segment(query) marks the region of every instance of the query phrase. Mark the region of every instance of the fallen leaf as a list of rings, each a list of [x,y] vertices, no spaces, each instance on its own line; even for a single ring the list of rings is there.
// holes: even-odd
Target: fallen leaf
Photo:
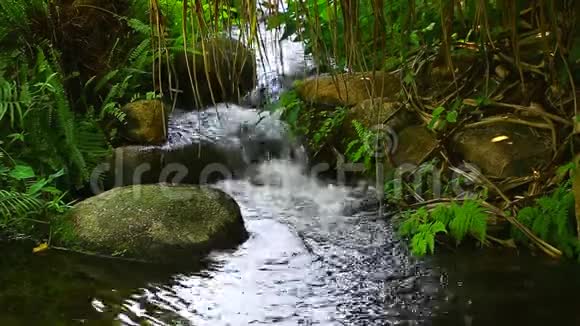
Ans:
[[[38,247],[33,248],[33,253],[37,253],[48,250],[49,248],[48,244],[47,243],[43,243],[37,246]]]

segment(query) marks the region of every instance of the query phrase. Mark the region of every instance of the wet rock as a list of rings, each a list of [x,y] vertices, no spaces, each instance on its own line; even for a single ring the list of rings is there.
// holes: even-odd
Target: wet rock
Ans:
[[[110,164],[106,172],[105,189],[112,189],[110,188],[134,184],[150,184],[159,182],[159,172],[163,167],[163,152],[160,147],[152,146],[127,146],[116,148],[113,152],[113,156],[109,163]]]
[[[192,52],[176,51],[174,59],[174,66],[176,79],[178,87],[182,92],[178,97],[180,103],[186,108],[202,108],[215,103],[227,102],[238,103],[247,93],[256,87],[256,66],[255,57],[252,51],[238,41],[228,38],[215,38],[205,42],[203,50],[201,44],[197,45],[195,56]],[[193,90],[191,80],[193,80],[195,92]]]
[[[238,205],[230,196],[219,190],[201,186],[176,186],[156,184],[154,185],[142,185],[117,188],[88,199],[75,205],[67,217],[72,223],[72,232],[74,236],[64,241],[69,245],[100,254],[164,263],[186,263],[214,249],[233,247],[244,241],[248,236]]]
[[[368,187],[368,185],[362,183],[356,188],[352,189],[343,205],[342,212],[344,216],[352,216],[356,215],[361,216],[365,214],[378,217],[378,211],[381,203],[379,193],[373,188]]]
[[[497,124],[466,129],[458,133],[452,140],[453,151],[466,161],[472,163],[486,175],[499,178],[527,176],[549,163],[552,156],[549,133],[518,124],[506,123]]]
[[[395,99],[400,91],[400,78],[393,74],[382,72],[367,72],[365,73],[342,74],[332,75],[322,75],[309,78],[300,83],[297,88],[297,92],[302,100],[313,105],[317,105],[334,107],[341,106],[345,107],[352,106],[371,98],[380,97],[391,99]]]
[[[411,276],[404,280],[400,283],[397,289],[397,293],[400,294],[411,294],[417,291],[416,285],[417,277],[413,276]]]
[[[285,125],[276,116],[262,114],[257,111],[231,106],[198,112],[182,112],[173,116],[169,126],[169,141],[161,146],[128,146],[116,148],[108,170],[104,189],[134,184],[148,184],[164,182],[182,184],[198,184],[213,183],[224,179],[237,178],[255,175],[258,163],[277,158],[289,158],[301,160],[302,156],[298,147],[289,139]]]
[[[249,164],[244,160],[242,148],[230,143],[213,143],[205,140],[201,140],[196,143],[165,148],[164,162],[163,166],[164,170],[160,175],[162,182],[197,184],[213,183],[221,180],[241,177],[246,168]]]
[[[139,100],[126,105],[121,109],[126,115],[126,125],[120,128],[120,134],[124,139],[130,143],[144,145],[160,144],[166,141],[168,108],[159,100]]]
[[[418,165],[437,145],[437,140],[434,134],[428,130],[425,126],[419,125],[413,125],[405,128],[400,132],[396,134],[396,139],[392,155],[393,162],[397,167],[405,164]]]

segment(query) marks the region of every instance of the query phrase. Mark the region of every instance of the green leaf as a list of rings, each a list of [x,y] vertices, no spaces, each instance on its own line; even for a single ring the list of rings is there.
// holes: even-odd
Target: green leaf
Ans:
[[[573,171],[576,169],[576,165],[574,162],[570,162],[562,166],[558,167],[557,172],[556,172],[559,177],[564,177],[568,172]]]
[[[408,72],[405,76],[403,80],[404,83],[408,85],[412,84],[415,79],[414,75],[410,72]]]
[[[18,180],[22,180],[29,179],[35,177],[35,174],[33,170],[30,166],[22,165],[17,165],[10,171],[9,176],[13,178]]]
[[[457,122],[458,112],[456,111],[449,111],[446,116],[446,120],[451,123],[455,123]]]
[[[428,125],[429,130],[430,129],[432,129],[436,126],[435,125],[439,120],[441,116],[445,111],[446,110],[444,107],[440,106],[433,111],[433,115],[431,120]]]
[[[29,188],[27,192],[28,195],[34,195],[40,192],[50,181],[49,179],[43,179],[39,180],[31,186]]]
[[[435,117],[439,118],[443,112],[445,112],[446,109],[444,107],[440,106],[436,108],[433,112],[433,116],[435,119]]]

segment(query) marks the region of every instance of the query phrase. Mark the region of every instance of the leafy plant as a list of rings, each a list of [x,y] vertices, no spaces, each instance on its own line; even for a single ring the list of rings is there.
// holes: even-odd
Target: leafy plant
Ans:
[[[434,212],[441,214],[435,216],[435,219],[448,218],[447,216],[451,215],[451,217],[448,226],[451,234],[456,240],[457,244],[461,243],[465,236],[469,234],[482,243],[485,241],[487,226],[487,216],[479,204],[475,201],[467,200],[460,206],[454,203],[450,207],[453,212]]]
[[[333,111],[329,113],[327,112],[320,113],[324,119],[322,123],[318,129],[314,133],[312,140],[314,148],[319,148],[323,146],[324,142],[328,139],[330,135],[334,133],[342,124],[346,115],[347,110],[341,107],[338,107]]]
[[[517,216],[518,220],[528,227],[531,231],[542,239],[562,250],[567,257],[573,257],[580,254],[580,243],[577,237],[572,217],[574,213],[574,195],[570,190],[567,184],[556,189],[551,195],[542,197],[537,199],[534,206],[526,207],[520,210]],[[527,238],[518,230],[514,229],[512,232],[514,239],[520,242],[527,243]]]
[[[444,130],[449,123],[453,124],[457,122],[459,116],[461,105],[461,99],[456,99],[453,103],[449,109],[442,106],[435,108],[432,114],[432,118],[427,127],[430,129]]]
[[[46,177],[41,177],[37,176],[32,167],[21,163],[14,162],[12,167],[0,163],[0,184],[4,190],[0,190],[0,229],[12,228],[14,230],[20,230],[29,222],[35,223],[39,217],[57,213],[62,213],[69,207],[63,201],[65,193],[55,187],[55,181],[64,175],[64,170],[59,171]]]
[[[349,142],[346,149],[346,155],[349,161],[354,162],[358,162],[363,161],[367,170],[371,168],[373,163],[372,159],[373,159],[375,153],[374,150],[374,146],[377,139],[376,133],[370,130],[363,126],[360,122],[356,120],[352,120],[352,124],[357,135],[357,138]]]
[[[473,200],[465,200],[461,206],[456,203],[451,203],[450,205],[440,204],[429,210],[423,207],[412,213],[406,213],[399,228],[400,235],[406,237],[410,237],[411,252],[416,255],[421,256],[427,253],[434,253],[435,248],[434,243],[436,235],[442,233],[451,235],[455,240],[458,246],[468,235],[473,237],[481,243],[485,241],[487,229],[487,216],[477,201]]]
[[[297,127],[298,120],[300,112],[303,106],[303,104],[298,95],[296,91],[289,91],[284,93],[280,96],[280,100],[271,108],[274,110],[281,110],[283,119],[291,126],[295,128]]]

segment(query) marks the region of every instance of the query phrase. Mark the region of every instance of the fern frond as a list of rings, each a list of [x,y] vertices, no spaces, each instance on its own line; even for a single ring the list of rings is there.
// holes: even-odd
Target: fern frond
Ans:
[[[52,63],[47,59],[42,49],[38,49],[37,54],[37,72],[46,79],[41,84],[40,92],[49,97],[47,107],[48,121],[52,120],[52,115],[56,116],[56,130],[50,133],[56,133],[62,137],[57,143],[52,145],[58,147],[61,157],[66,157],[69,169],[73,171],[78,183],[84,181],[88,176],[88,172],[85,160],[82,154],[77,147],[74,114],[70,106],[68,97],[61,79],[62,73],[54,72],[59,70],[57,62],[56,54],[52,53]]]
[[[138,19],[134,18],[129,18],[131,19],[127,19],[127,24],[135,31],[141,34],[149,36],[151,33],[151,26],[147,23],[145,23]]]
[[[149,52],[151,48],[151,43],[150,39],[144,39],[139,45],[132,50],[129,56],[129,61],[132,62],[138,61],[139,58],[145,54],[149,54]]]
[[[367,135],[367,131],[365,127],[358,121],[356,120],[352,120],[352,124],[356,132],[359,139],[366,139]]]
[[[439,233],[447,233],[445,225],[438,221],[437,221],[426,224],[423,224],[418,227],[418,231],[411,240],[411,249],[413,254],[420,256],[425,255],[428,251],[432,254],[434,253],[435,245],[435,236]]]
[[[453,218],[454,217],[453,213],[454,213],[452,209],[446,205],[441,204],[439,205],[438,205],[432,210],[431,215],[434,220],[437,221],[441,222],[445,226],[449,224]]]
[[[7,218],[13,216],[25,216],[42,208],[43,204],[39,199],[35,198],[24,193],[17,192],[4,190],[0,190],[0,216]]]
[[[25,116],[28,103],[25,101],[27,92],[22,94],[25,95],[21,97],[18,87],[14,81],[14,83],[4,82],[0,82],[0,121],[6,117],[9,119],[11,128],[14,128],[16,124],[21,125]]]
[[[452,207],[454,214],[453,220],[448,224],[452,235],[456,240],[458,244],[463,240],[468,233],[472,234],[476,238],[482,242],[485,240],[487,228],[487,216],[481,207],[476,201],[470,200],[465,200],[462,206],[460,206],[454,203]]]

